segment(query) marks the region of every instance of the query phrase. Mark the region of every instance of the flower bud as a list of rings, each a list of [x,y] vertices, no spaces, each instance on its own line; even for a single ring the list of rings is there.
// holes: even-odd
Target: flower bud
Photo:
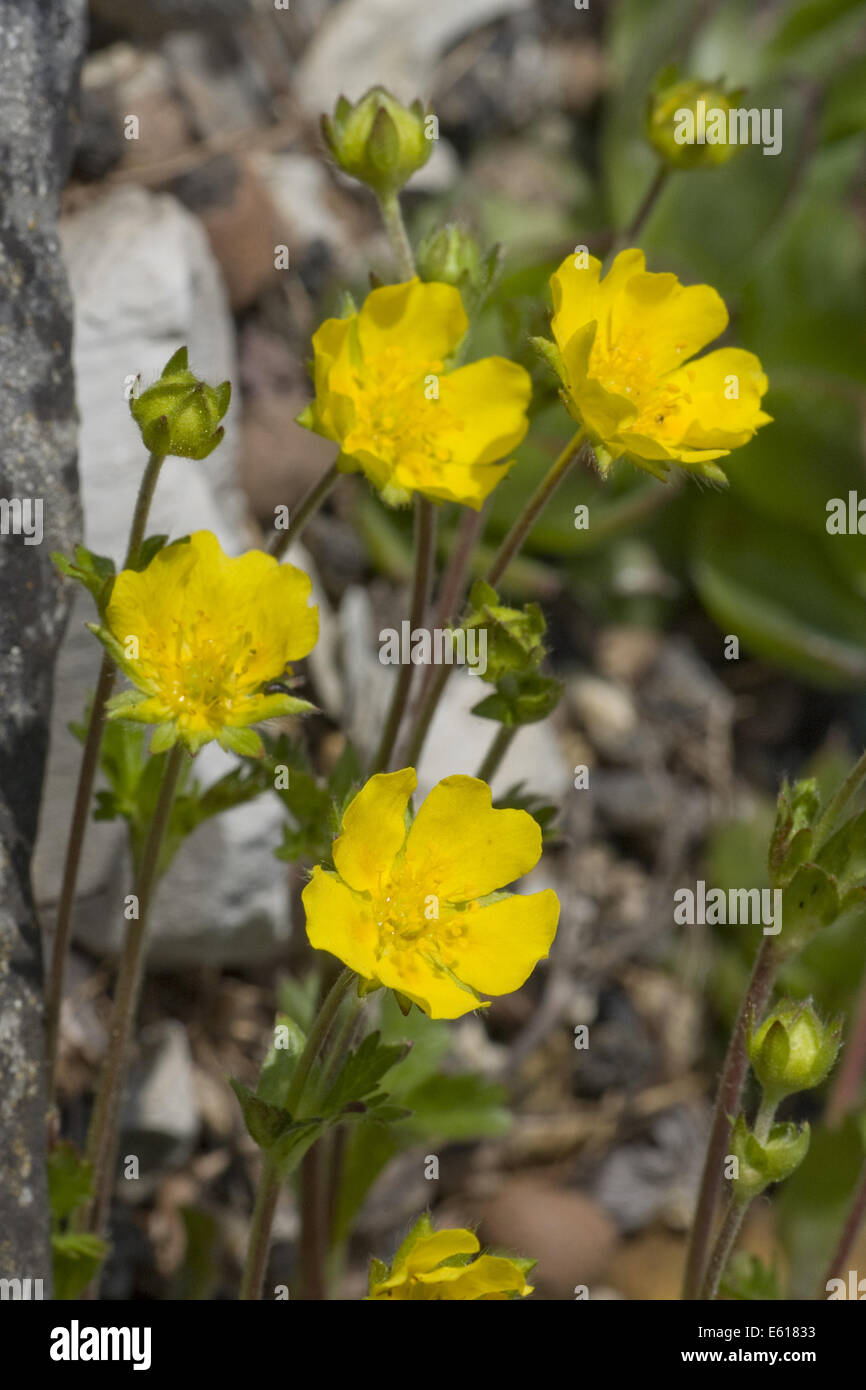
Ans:
[[[748,1127],[744,1116],[741,1112],[733,1128],[731,1138],[731,1153],[737,1160],[737,1175],[730,1180],[736,1200],[748,1201],[763,1192],[765,1188],[790,1176],[805,1158],[810,1143],[810,1129],[808,1123],[800,1127],[785,1122],[773,1125],[766,1140],[762,1143]]]
[[[338,101],[332,118],[322,116],[322,133],[334,160],[343,171],[369,186],[380,198],[396,193],[429,158],[434,144],[426,132],[427,114],[419,100],[407,109],[382,87],[373,87],[353,105],[343,96]]]
[[[422,281],[452,284],[459,290],[467,312],[473,313],[497,281],[502,266],[502,246],[497,244],[483,258],[476,240],[466,229],[456,224],[450,223],[429,233],[419,245],[416,255],[419,276]]]
[[[813,825],[820,811],[820,802],[815,778],[801,780],[791,787],[786,778],[782,784],[777,803],[776,819],[769,850],[769,871],[774,886],[783,887],[790,881],[799,866],[810,857],[814,838]]]
[[[491,719],[509,727],[538,722],[547,718],[559,702],[563,688],[562,683],[554,678],[544,676],[538,671],[531,670],[524,672],[505,672],[496,683],[495,692],[472,707],[472,713],[479,717]]]
[[[542,641],[547,626],[542,611],[536,603],[529,603],[522,609],[513,609],[500,605],[496,591],[484,581],[477,581],[470,592],[471,613],[465,624],[466,629],[477,629],[486,633],[486,669],[481,678],[494,685],[506,674],[536,672],[547,652]]]
[[[738,144],[728,142],[728,113],[739,98],[740,93],[727,93],[719,86],[697,80],[673,81],[663,80],[650,96],[646,126],[647,137],[662,158],[673,167],[683,169],[708,168],[724,164],[738,151]]]
[[[223,439],[224,429],[219,423],[228,410],[232,385],[227,381],[214,388],[197,378],[188,366],[188,349],[182,346],[169,360],[156,384],[130,400],[130,410],[140,429],[145,446],[152,453],[165,456],[172,455],[199,460],[211,453]]]
[[[791,1094],[816,1087],[825,1079],[834,1063],[840,1047],[842,1023],[840,1017],[824,1024],[808,999],[801,1003],[786,1001],[777,1006],[754,1032],[747,1032],[747,1047],[753,1070],[763,1089],[777,1101]]]

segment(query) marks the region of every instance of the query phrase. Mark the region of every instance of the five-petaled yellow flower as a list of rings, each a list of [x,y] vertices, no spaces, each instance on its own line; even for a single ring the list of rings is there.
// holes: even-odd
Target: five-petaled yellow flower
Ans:
[[[414,1226],[398,1251],[390,1268],[374,1259],[370,1271],[368,1301],[400,1300],[405,1301],[431,1300],[504,1301],[526,1296],[534,1290],[524,1277],[534,1262],[478,1253],[481,1247],[477,1237],[469,1229],[450,1229],[435,1231],[427,1215]]]
[[[496,893],[529,871],[541,855],[541,830],[525,810],[492,808],[490,787],[476,778],[460,775],[448,776],[431,791],[407,830],[407,811],[417,780],[413,768],[373,776],[355,796],[342,818],[342,832],[332,848],[336,874],[317,866],[303,894],[308,936],[314,947],[332,952],[373,987],[390,987],[435,1018],[456,1018],[480,1006],[478,991],[497,996],[518,989],[549,950],[556,930],[560,905],[552,889],[528,895]]]
[[[603,280],[600,261],[584,254],[568,255],[551,279],[554,305],[552,329],[559,352],[564,394],[570,412],[584,424],[603,465],[625,454],[649,472],[664,478],[670,462],[723,483],[725,474],[713,462],[749,440],[771,417],[760,409],[768,381],[755,354],[727,346],[694,360],[694,355],[726,329],[729,315],[719,294],[708,285],[682,286],[674,274],[646,272],[643,252],[632,249],[620,252]]]
[[[284,677],[289,662],[310,653],[318,637],[318,609],[307,604],[312,582],[307,574],[256,549],[236,558],[226,557],[213,533],[200,531],[161,550],[143,571],[123,570],[116,578],[105,614],[105,627],[91,627],[136,688],[109,700],[109,716],[157,725],[150,749],[162,752],[180,740],[192,753],[211,740],[243,754],[261,752],[261,739],[249,726],[265,719],[308,710],[312,706],[285,693],[267,693],[263,687]]]
[[[511,465],[498,462],[521,442],[527,430],[526,410],[531,396],[531,381],[525,369],[501,357],[491,357],[451,370],[449,362],[467,332],[468,322],[458,289],[443,283],[414,280],[375,289],[367,297],[360,311],[346,318],[327,319],[313,336],[315,399],[298,418],[300,423],[340,444],[339,468],[343,471],[362,471],[388,502],[399,506],[417,492],[431,499],[454,501],[478,509]]]

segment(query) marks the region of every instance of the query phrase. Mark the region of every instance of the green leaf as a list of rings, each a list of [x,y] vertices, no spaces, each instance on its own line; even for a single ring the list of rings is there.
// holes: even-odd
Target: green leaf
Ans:
[[[141,544],[136,555],[128,568],[138,572],[144,571],[153,559],[165,546],[169,540],[169,536],[164,534],[158,534],[147,537]]]
[[[829,839],[817,855],[816,862],[838,881],[840,895],[866,878],[866,811],[847,820]]]
[[[94,1234],[83,1232],[54,1232],[51,1237],[53,1261],[54,1291],[55,1298],[59,1300],[74,1300],[81,1294],[96,1273],[108,1252],[108,1245]]]
[[[408,1053],[410,1044],[385,1044],[381,1042],[379,1032],[375,1031],[364,1038],[358,1048],[347,1056],[338,1075],[319,1108],[322,1114],[328,1117],[339,1116],[346,1106],[367,1101],[376,1094],[378,1081]]]
[[[258,1098],[271,1105],[280,1106],[284,1104],[299,1057],[303,1051],[306,1041],[306,1034],[287,1014],[279,1013],[276,1020],[274,1040],[263,1063],[256,1092]]]
[[[269,1156],[276,1166],[281,1177],[286,1177],[294,1170],[304,1154],[321,1135],[325,1127],[319,1116],[294,1122],[275,1142],[269,1152]]]
[[[737,498],[717,497],[713,509],[705,515],[692,566],[693,576],[702,600],[723,632],[736,634],[746,648],[808,680],[835,687],[857,687],[866,683],[866,648],[863,643],[863,599],[827,565],[826,546],[804,533],[776,527],[745,511]]]
[[[92,552],[82,545],[77,545],[74,551],[74,560],[70,560],[60,552],[52,552],[51,558],[60,572],[84,586],[92,596],[100,614],[107,600],[115,574],[115,563],[110,557],[102,556]]]
[[[79,1152],[70,1141],[59,1141],[48,1153],[47,1170],[50,1207],[53,1221],[59,1223],[68,1219],[91,1196],[92,1166]]]
[[[507,1093],[504,1088],[473,1073],[454,1073],[431,1076],[403,1096],[413,1113],[403,1124],[408,1134],[419,1137],[456,1141],[498,1136],[507,1132],[511,1124]]]
[[[508,727],[517,726],[541,721],[549,715],[559,702],[564,684],[554,678],[544,676],[537,672],[509,673],[498,679],[495,692],[472,707],[472,713],[479,717],[494,720]]]
[[[292,1116],[281,1106],[269,1103],[263,1100],[234,1078],[230,1078],[230,1083],[239,1101],[247,1128],[251,1136],[259,1147],[269,1151],[293,1126]]]
[[[180,1209],[186,1241],[183,1263],[175,1278],[172,1293],[173,1299],[184,1302],[209,1300],[213,1297],[219,1278],[219,1268],[217,1253],[219,1226],[213,1214],[198,1207],[185,1206]]]

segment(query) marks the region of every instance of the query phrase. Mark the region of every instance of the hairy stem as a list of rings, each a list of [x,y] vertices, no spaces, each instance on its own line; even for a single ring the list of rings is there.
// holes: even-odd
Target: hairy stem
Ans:
[[[138,916],[129,923],[116,985],[109,1026],[108,1048],[88,1136],[87,1156],[93,1167],[93,1197],[87,1225],[94,1234],[102,1235],[106,1227],[113,1189],[119,1117],[126,1071],[128,1050],[141,986],[151,905],[158,880],[159,858],[186,752],[179,743],[168,753],[159,795],[142,856],[136,883]]]
[[[72,915],[93,790],[106,721],[106,704],[112,693],[116,674],[114,666],[107,654],[103,657],[87,727],[65,856],[50,969],[47,980],[45,1013],[47,1090],[49,1103],[53,1100],[56,1086],[56,1070],[65,968],[68,954]],[[136,562],[146,530],[147,522],[161,468],[166,455],[152,452],[141,480],[129,533],[126,554],[122,568],[129,568]]]
[[[251,1225],[247,1255],[239,1293],[239,1300],[254,1301],[261,1298],[270,1244],[271,1230],[281,1182],[286,1173],[280,1173],[272,1159],[266,1156],[263,1165]],[[340,974],[325,999],[316,1018],[294,1072],[285,1103],[286,1110],[295,1118],[313,1065],[324,1045],[341,1003],[355,976],[347,967]]]
[[[416,273],[413,252],[406,231],[398,194],[395,192],[378,199],[383,221],[395,259],[402,277],[406,280],[412,279]]]
[[[410,609],[410,633],[422,626],[427,608],[434,564],[435,538],[435,512],[432,502],[417,494],[415,504],[415,569]],[[414,668],[408,663],[401,663],[382,735],[371,769],[372,773],[386,771],[392,755],[407,702]]]
[[[276,531],[269,547],[269,553],[279,559],[284,555],[292,543],[299,539],[309,520],[314,516],[335,487],[340,475],[336,460],[309,490],[295,509],[288,527],[283,531]]]
[[[776,955],[771,937],[764,937],[756,958],[740,1011],[732,1032],[719,1085],[697,1203],[683,1284],[683,1299],[697,1298],[702,1281],[731,1124],[729,1117],[737,1113],[748,1064],[746,1045],[746,1029],[760,1017],[770,996],[777,967]]]
[[[750,1201],[732,1199],[730,1203],[709,1262],[706,1276],[699,1295],[702,1300],[710,1301],[716,1298],[723,1274],[740,1232]]]
[[[510,726],[502,725],[494,737],[485,755],[476,775],[481,780],[489,783],[507,752],[518,730],[518,725]]]
[[[488,583],[495,587],[521,548],[544,507],[577,458],[589,463],[593,457],[592,449],[580,430],[569,442],[554,462],[498,550],[485,577]],[[416,766],[441,697],[453,669],[450,665],[443,664],[438,669],[425,690],[408,738],[405,759],[407,765]]]

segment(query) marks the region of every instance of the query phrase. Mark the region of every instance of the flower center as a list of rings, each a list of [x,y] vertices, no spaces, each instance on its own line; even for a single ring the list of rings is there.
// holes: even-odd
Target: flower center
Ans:
[[[201,625],[197,628],[179,618],[172,619],[173,631],[156,650],[141,654],[144,674],[158,692],[159,698],[182,727],[219,727],[224,724],[233,707],[249,693],[249,684],[244,678],[255,653],[250,632],[237,627],[214,634],[204,614],[199,616]]]
[[[366,436],[371,454],[393,465],[399,463],[410,470],[432,461],[441,465],[453,462],[453,448],[442,439],[445,432],[464,428],[458,417],[441,404],[438,395],[443,362],[436,359],[422,361],[406,358],[397,346],[390,346],[375,356],[366,358],[362,369],[354,373],[356,419],[353,434]]]
[[[459,911],[441,900],[435,890],[436,885],[409,872],[397,869],[385,885],[374,910],[379,937],[376,953],[377,959],[408,951],[417,952],[450,969],[455,968],[454,947],[466,936],[466,911]]]
[[[597,337],[590,360],[590,372],[607,390],[630,400],[638,411],[637,418],[628,429],[657,438],[678,437],[681,432],[681,416],[691,399],[680,385],[671,382],[667,374],[660,376],[644,335],[633,332],[621,332],[614,340],[609,324],[606,339]],[[684,357],[687,345],[683,342],[675,344],[675,351]]]

